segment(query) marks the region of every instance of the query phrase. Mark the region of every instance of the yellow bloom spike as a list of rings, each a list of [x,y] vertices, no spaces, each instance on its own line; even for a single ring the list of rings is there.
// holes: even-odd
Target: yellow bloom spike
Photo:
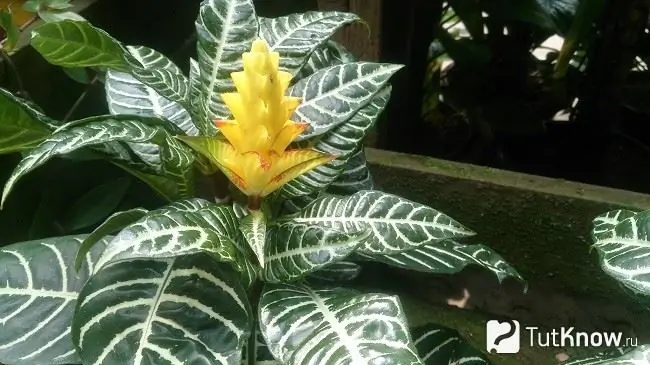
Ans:
[[[279,52],[271,52],[268,45],[264,40],[259,39],[253,42],[250,52],[242,54],[243,70],[231,74],[237,92],[222,94],[223,101],[233,115],[232,120],[219,120],[214,123],[220,130],[224,138],[183,136],[177,137],[196,151],[205,156],[216,166],[245,194],[257,201],[275,191],[288,182],[300,175],[318,166],[330,162],[337,157],[308,149],[286,150],[291,143],[307,128],[309,124],[292,121],[291,117],[301,102],[300,98],[285,95],[292,78],[290,73],[279,70]]]

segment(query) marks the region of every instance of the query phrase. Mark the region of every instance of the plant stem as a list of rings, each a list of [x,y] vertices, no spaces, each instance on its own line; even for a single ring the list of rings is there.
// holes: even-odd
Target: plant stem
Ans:
[[[68,121],[69,119],[79,106],[86,97],[92,86],[96,85],[95,84],[99,79],[99,75],[96,74],[93,78],[87,85],[83,92],[80,95],[75,102],[68,111],[64,117],[63,120],[64,123]]]

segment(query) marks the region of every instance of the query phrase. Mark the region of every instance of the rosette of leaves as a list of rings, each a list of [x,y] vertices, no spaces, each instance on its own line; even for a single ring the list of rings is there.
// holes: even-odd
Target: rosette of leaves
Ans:
[[[115,212],[98,227],[87,234],[16,243],[0,249],[0,362],[10,365],[69,364],[360,364],[438,364],[442,362],[488,363],[485,357],[466,343],[452,330],[433,325],[410,329],[398,297],[355,288],[353,280],[369,260],[396,267],[438,274],[454,274],[468,265],[481,265],[499,277],[521,278],[517,272],[489,247],[456,242],[475,233],[452,218],[430,207],[373,189],[361,142],[390,98],[389,78],[400,66],[356,61],[342,46],[328,40],[339,27],[360,20],[353,14],[337,12],[311,12],[270,19],[257,16],[251,0],[203,0],[196,23],[198,56],[187,75],[162,54],[143,46],[125,45],[86,22],[65,21],[46,24],[33,31],[32,44],[49,62],[64,67],[93,67],[106,69],[106,93],[110,114],[64,123],[48,118],[38,109],[6,92],[0,93],[3,116],[0,152],[22,152],[24,156],[4,186],[3,201],[22,177],[54,158],[82,150],[120,166],[149,185],[170,203],[155,210],[140,208]],[[241,69],[241,56],[259,36],[281,55],[280,66],[298,77],[289,92],[304,99],[294,116],[310,126],[299,142],[340,157],[328,164],[296,178],[264,202],[262,210],[251,211],[238,202],[222,203],[197,195],[197,178],[214,173],[193,151],[175,139],[180,135],[217,135],[213,120],[228,117],[218,94],[233,90],[229,73]]]
[[[628,294],[646,308],[650,309],[650,211],[638,212],[620,209],[611,211],[594,218],[591,236],[593,243],[591,248],[597,252],[599,263],[603,271],[618,282],[622,290]],[[629,344],[621,343],[622,347],[589,357],[569,360],[561,365],[592,365],[643,364],[650,363],[650,344]]]

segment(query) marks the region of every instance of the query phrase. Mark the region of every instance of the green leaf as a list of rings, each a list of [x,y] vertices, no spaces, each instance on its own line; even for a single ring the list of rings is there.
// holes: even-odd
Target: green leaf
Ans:
[[[294,74],[300,69],[317,47],[325,42],[344,26],[360,20],[357,14],[333,11],[329,12],[308,11],[303,13],[289,15],[276,18],[270,18],[260,17],[260,35],[268,43],[272,50],[280,53],[280,69]]]
[[[523,279],[516,269],[506,262],[501,256],[488,246],[477,244],[467,245],[458,243],[452,240],[445,240],[438,242],[423,245],[413,249],[390,255],[369,255],[360,253],[359,256],[375,261],[381,262],[395,267],[422,272],[438,274],[454,274],[459,272],[469,265],[478,265],[495,274],[500,282],[509,276],[523,282]]]
[[[425,365],[453,364],[474,365],[489,365],[490,363],[486,356],[481,352],[473,347],[464,340],[456,330],[435,324],[427,324],[422,326],[414,328],[411,333],[418,352]]]
[[[341,288],[323,289],[312,288],[304,285],[278,284],[265,284],[259,304],[260,327],[271,353],[282,363],[288,365],[345,364],[365,364],[374,363],[407,365],[424,364],[419,360],[412,343],[405,316],[398,297],[382,294],[361,294],[355,291]]]
[[[0,88],[0,154],[6,154],[28,150],[36,146],[48,137],[52,133],[49,126],[53,125],[53,121],[43,113],[9,92]]]
[[[650,345],[644,345],[646,344],[635,347],[609,350],[599,354],[582,358],[572,359],[561,363],[558,365],[622,365],[645,364],[650,363]]]
[[[86,237],[81,244],[75,258],[75,270],[78,271],[83,263],[84,258],[94,245],[108,235],[116,232],[145,216],[148,212],[148,210],[141,208],[135,208],[128,210],[114,213],[110,216],[99,226]]]
[[[650,210],[634,214],[630,211],[618,210],[606,214],[595,219],[592,234],[594,241],[592,248],[595,248],[598,253],[600,265],[603,271],[636,294],[650,295],[650,282],[648,274],[650,270],[650,262],[648,258],[650,254]]]
[[[131,260],[111,265],[95,273],[80,293],[79,304],[73,320],[73,338],[84,364],[122,365],[127,364],[186,364],[193,363],[218,364],[238,364],[241,360],[241,351],[251,331],[252,324],[252,312],[245,293],[234,272],[226,265],[221,265],[205,255],[191,255],[176,258],[153,260]]]
[[[12,12],[8,7],[7,9],[0,9],[0,26],[5,32],[5,41],[2,47],[3,47],[5,51],[10,52],[15,48],[19,39],[20,32],[17,26],[13,21]]]
[[[62,69],[70,78],[79,83],[87,85],[91,83],[93,80],[87,68],[76,68],[78,67],[68,68],[64,67]]]
[[[133,142],[138,143],[159,140],[161,135],[164,136],[164,130],[142,124],[136,120],[114,119],[108,117],[72,128],[64,128],[54,132],[51,136],[29,152],[21,161],[13,171],[5,185],[0,206],[3,204],[11,190],[21,177],[41,166],[55,156],[66,154],[80,149],[84,147],[115,141]]]
[[[195,211],[181,211],[170,209],[151,212],[138,221],[122,229],[109,243],[96,265],[97,269],[113,262],[143,258],[165,258],[200,253],[208,253],[214,260],[224,262],[233,262],[237,267],[237,248],[232,237],[236,237],[237,223],[232,209],[228,206],[221,206],[214,205]]]
[[[48,365],[78,363],[79,359],[73,345],[70,326],[77,301],[78,294],[93,269],[95,260],[103,248],[104,242],[97,245],[85,258],[83,268],[77,274],[71,264],[84,235],[59,237],[16,243],[0,249],[0,362],[8,364],[23,365]]]
[[[64,20],[60,22],[46,23],[32,31],[31,45],[51,64],[64,67],[103,67],[126,72],[130,69],[124,59],[124,50],[119,42],[104,31],[93,26],[85,21]]]
[[[154,90],[160,95],[169,100],[184,106],[188,105],[189,87],[189,81],[179,68],[170,60],[162,54],[150,48],[142,46],[127,46],[128,53],[126,59],[132,67],[131,74],[142,83]]]
[[[349,163],[349,159],[358,151],[367,132],[374,124],[386,106],[390,97],[391,87],[387,86],[372,98],[371,102],[365,106],[347,121],[328,132],[320,138],[313,148],[321,152],[339,156],[338,158],[326,164],[317,167],[299,176],[283,186],[280,193],[287,198],[312,194],[324,190],[338,178]]]
[[[297,109],[294,115],[297,120],[309,123],[309,127],[295,140],[299,141],[307,140],[324,134],[348,120],[362,108],[372,101],[375,95],[383,89],[393,74],[404,66],[399,65],[364,62],[355,62],[330,67],[320,70],[308,77],[297,82],[289,91],[292,96],[301,97],[303,101]]]
[[[319,70],[344,63],[356,62],[357,60],[350,52],[346,50],[344,46],[334,41],[328,40],[328,41],[315,50],[297,74],[295,79],[299,80],[311,75]]]
[[[64,21],[64,20],[79,21],[88,21],[78,14],[74,12],[70,11],[50,10],[39,10],[38,15],[43,21],[48,23]]]
[[[338,231],[317,226],[297,223],[288,222],[272,227],[268,233],[268,246],[265,265],[263,265],[262,277],[266,282],[275,283],[294,281],[327,266],[332,263],[340,261],[349,256],[370,235],[370,231],[363,231],[352,234],[343,233]]]
[[[158,84],[155,79],[151,81],[151,85],[156,85],[155,89],[140,81],[130,74],[116,71],[108,71],[105,85],[107,102],[111,114],[128,114],[163,117],[176,125],[188,135],[197,135],[198,131],[192,122],[190,115],[178,102],[172,101],[166,96],[156,90],[167,88],[166,83]],[[147,70],[167,70],[174,75],[179,74],[178,79],[169,79],[167,83],[188,83],[177,66],[163,55],[150,48],[139,46],[129,46],[127,48],[131,54],[139,60],[141,67]],[[143,74],[145,70],[139,70],[133,74]],[[187,88],[187,84],[178,87]],[[140,75],[141,81],[146,79]]]
[[[201,4],[198,18],[196,22],[198,63],[200,70],[200,82],[198,86],[201,91],[201,99],[200,103],[202,116],[197,125],[202,135],[214,135],[217,130],[213,123],[217,119],[226,119],[230,113],[220,97],[221,93],[234,91],[234,84],[229,74],[242,70],[242,54],[249,51],[252,43],[258,36],[258,24],[252,0],[205,0]]]
[[[63,226],[69,231],[74,231],[97,224],[108,216],[119,206],[131,184],[130,178],[120,178],[107,182],[92,189],[74,202],[68,211],[68,216]]]
[[[343,261],[337,261],[331,263],[315,272],[309,275],[309,278],[324,281],[333,282],[353,280],[361,271],[362,267],[353,262]]]
[[[374,190],[374,184],[372,176],[367,164],[365,154],[363,149],[359,149],[358,151],[349,157],[343,171],[335,181],[328,187],[327,192],[338,195],[350,195],[362,190]]]
[[[246,215],[240,222],[240,229],[244,236],[250,248],[251,248],[262,268],[265,266],[265,255],[267,223],[266,217],[263,211],[259,210],[255,210]]]
[[[459,238],[471,236],[476,234],[443,213],[431,208],[394,195],[374,190],[372,191],[361,191],[352,195],[343,197],[335,196],[323,196],[316,199],[300,212],[280,218],[280,221],[288,221],[316,225],[341,231],[347,233],[351,233],[367,230],[372,230],[372,234],[358,250],[358,252],[370,254],[393,254],[447,239]]]
[[[162,198],[170,202],[182,198],[182,194],[179,190],[178,185],[174,180],[168,177],[158,175],[144,172],[140,170],[130,167],[127,164],[111,161],[115,165],[136,177],[146,184]]]

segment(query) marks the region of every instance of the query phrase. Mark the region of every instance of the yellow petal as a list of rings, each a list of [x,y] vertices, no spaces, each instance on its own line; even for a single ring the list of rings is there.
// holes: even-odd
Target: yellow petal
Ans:
[[[295,138],[301,134],[309,125],[306,123],[300,123],[289,120],[285,122],[284,126],[281,131],[277,135],[272,146],[273,151],[278,154],[282,154]]]
[[[337,156],[327,155],[313,150],[303,149],[299,149],[284,152],[274,163],[272,170],[274,174],[267,185],[261,193],[262,197],[266,196],[290,181],[308,171],[316,167],[332,161]]]
[[[194,150],[207,158],[225,174],[230,181],[246,194],[248,194],[248,184],[245,179],[243,172],[238,167],[239,154],[232,145],[215,137],[197,136],[175,136],[180,140],[188,145]]]
[[[223,135],[236,149],[242,151],[245,147],[245,139],[241,129],[237,122],[233,120],[215,120],[215,125],[220,131]]]
[[[286,97],[283,101],[287,113],[284,119],[290,119],[290,118],[303,100],[299,97]]]
[[[268,45],[266,41],[258,38],[259,39],[254,40],[251,47],[251,51],[254,52],[259,52],[268,53],[269,51]]]

